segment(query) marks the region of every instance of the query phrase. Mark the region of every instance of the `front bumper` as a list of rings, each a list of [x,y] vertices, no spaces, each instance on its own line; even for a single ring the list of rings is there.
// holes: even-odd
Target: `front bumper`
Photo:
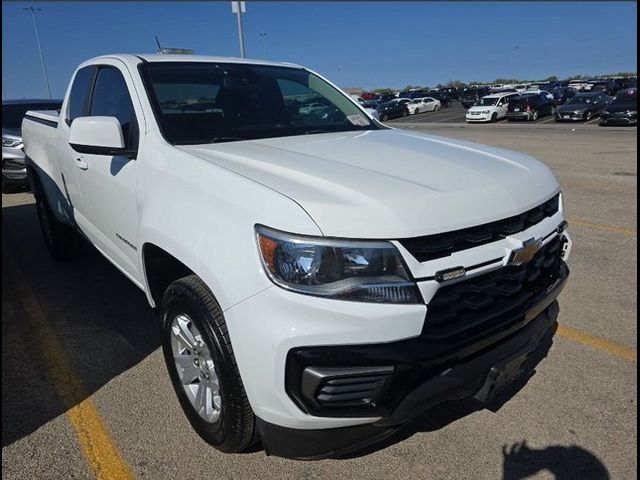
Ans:
[[[617,115],[601,115],[599,123],[602,125],[637,125],[637,115]]]
[[[3,147],[2,152],[2,178],[4,183],[23,185],[28,185],[27,173],[24,154],[21,148]]]
[[[468,112],[465,117],[466,121],[469,122],[489,122],[491,119],[491,114],[485,114],[471,115],[471,112]]]
[[[547,355],[552,343],[552,338],[557,328],[558,304],[555,299],[564,285],[565,277],[544,299],[528,312],[522,320],[524,326],[514,332],[505,331],[498,343],[489,346],[485,345],[473,354],[461,358],[457,356],[439,364],[434,370],[428,345],[423,345],[424,351],[415,348],[411,340],[389,345],[360,346],[352,351],[378,347],[391,356],[400,355],[411,362],[408,368],[422,369],[421,381],[408,391],[404,392],[401,399],[387,416],[371,424],[343,428],[307,430],[286,428],[258,419],[258,430],[267,454],[298,459],[315,459],[340,456],[362,449],[396,433],[401,426],[415,418],[428,409],[447,400],[473,396],[480,403],[494,406],[505,401],[505,393],[509,393],[510,387],[528,379],[534,372],[535,366]]]
[[[562,113],[564,112],[557,112],[554,116],[556,121],[580,121],[585,120],[585,114],[582,112],[577,114],[574,112]]]

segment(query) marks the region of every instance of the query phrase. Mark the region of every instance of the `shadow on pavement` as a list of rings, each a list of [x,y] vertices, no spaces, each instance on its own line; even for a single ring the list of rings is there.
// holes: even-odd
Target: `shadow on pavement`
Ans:
[[[118,375],[136,365],[160,346],[158,320],[149,307],[144,294],[89,245],[82,245],[78,258],[68,263],[56,263],[48,256],[40,232],[34,204],[3,207],[2,213],[2,447],[24,437],[83,400]],[[68,362],[57,362],[58,367],[70,364],[69,373],[60,368],[52,374],[51,359],[57,352],[43,352],[34,330],[38,325],[45,325],[52,330]],[[61,400],[52,379],[66,376],[78,376],[83,387]],[[43,314],[37,322],[32,319],[34,310]]]
[[[524,441],[515,444],[510,447],[504,446],[503,451],[504,460],[503,467],[503,480],[523,480],[543,470],[551,472],[556,480],[572,480],[576,479],[587,480],[606,480],[610,478],[607,468],[603,464],[594,454],[583,448],[576,445],[566,446],[554,445],[539,449],[532,449]]]

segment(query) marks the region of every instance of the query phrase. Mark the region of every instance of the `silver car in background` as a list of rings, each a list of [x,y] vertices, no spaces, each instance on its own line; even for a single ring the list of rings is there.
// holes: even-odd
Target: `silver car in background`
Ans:
[[[22,100],[7,100],[2,102],[2,191],[9,190],[11,186],[16,187],[23,187],[28,185],[22,141],[21,124],[26,112],[30,110],[60,110],[63,100],[35,99],[26,99]]]

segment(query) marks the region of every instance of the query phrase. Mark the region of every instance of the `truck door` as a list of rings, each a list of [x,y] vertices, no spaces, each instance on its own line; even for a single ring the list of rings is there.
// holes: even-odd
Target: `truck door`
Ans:
[[[98,249],[138,284],[142,283],[139,258],[138,233],[139,218],[136,192],[138,163],[134,157],[74,153],[74,163],[76,167],[78,184],[82,199],[81,213],[76,220],[85,233]],[[87,102],[87,116],[113,116],[120,122],[127,149],[138,150],[140,137],[139,118],[142,118],[142,110],[128,71],[114,59],[113,64],[98,65],[92,89]]]

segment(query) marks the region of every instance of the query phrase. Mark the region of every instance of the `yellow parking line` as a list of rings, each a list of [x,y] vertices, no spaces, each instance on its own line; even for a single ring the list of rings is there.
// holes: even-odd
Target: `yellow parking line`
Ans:
[[[637,232],[635,229],[610,225],[600,224],[593,223],[588,221],[582,220],[576,218],[572,218],[568,220],[572,226],[573,225],[599,230],[608,231],[621,234],[628,236],[635,237],[637,236]]]
[[[3,246],[3,260],[5,268],[9,268],[15,300],[20,304],[37,338],[58,395],[67,409],[67,415],[76,433],[84,455],[94,475],[101,480],[132,480],[134,476],[126,462],[121,456],[102,419],[80,378],[76,374],[55,332],[26,281]]]
[[[557,331],[558,335],[578,343],[598,349],[633,362],[637,362],[637,353],[630,349],[599,337],[590,335],[566,326],[560,325]]]

